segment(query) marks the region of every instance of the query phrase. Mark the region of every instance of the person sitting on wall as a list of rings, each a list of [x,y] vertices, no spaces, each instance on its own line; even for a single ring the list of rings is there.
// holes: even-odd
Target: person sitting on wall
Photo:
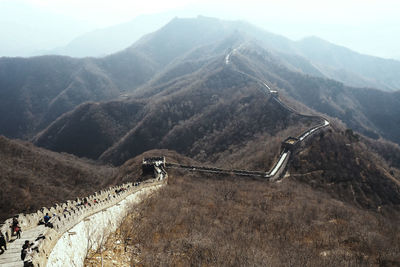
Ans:
[[[48,223],[51,218],[47,212],[45,216],[44,215],[44,220],[45,224]]]
[[[47,212],[43,219],[44,221],[45,226],[48,227],[53,228],[53,225],[50,221],[51,218]]]
[[[6,241],[4,236],[2,232],[0,232],[0,248],[1,252],[0,255],[4,253],[5,251],[6,249],[7,251]],[[4,250],[3,248],[4,246]]]

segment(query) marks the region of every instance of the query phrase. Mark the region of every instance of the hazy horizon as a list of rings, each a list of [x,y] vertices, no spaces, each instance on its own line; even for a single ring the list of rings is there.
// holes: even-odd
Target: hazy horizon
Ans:
[[[99,29],[130,21],[138,16],[162,13],[168,17],[192,17],[200,15],[232,20],[244,20],[268,31],[285,36],[293,40],[298,40],[308,36],[317,36],[328,41],[351,49],[360,53],[382,57],[400,59],[400,37],[400,20],[396,12],[400,9],[400,3],[390,0],[382,1],[362,0],[343,1],[325,1],[307,0],[300,2],[291,0],[259,2],[250,0],[245,2],[229,1],[205,1],[191,0],[187,1],[177,0],[165,2],[155,1],[148,1],[141,3],[133,3],[128,1],[116,0],[111,3],[105,0],[99,1],[89,0],[84,2],[75,0],[70,1],[62,0],[0,0],[0,22],[2,26],[0,30],[0,56],[31,56],[40,51],[53,49],[65,46],[80,35]]]

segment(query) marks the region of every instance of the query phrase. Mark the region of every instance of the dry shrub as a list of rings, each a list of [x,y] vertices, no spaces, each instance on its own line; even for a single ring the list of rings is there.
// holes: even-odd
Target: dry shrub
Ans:
[[[80,159],[74,156],[62,153],[57,153],[38,148],[29,143],[15,140],[10,140],[0,136],[0,221],[19,213],[25,213],[34,212],[42,207],[52,207],[56,202],[61,202],[78,197],[83,197],[102,189],[110,184],[117,171],[114,167],[100,165],[93,161],[85,159]]]
[[[123,225],[129,225],[129,231],[124,232],[130,246],[138,248],[138,253],[132,257],[132,264],[142,264],[146,266],[283,266],[339,266],[399,264],[400,248],[398,227],[396,223],[398,213],[392,214],[389,218],[377,213],[360,209],[350,204],[335,200],[316,190],[287,178],[280,183],[272,183],[222,177],[218,179],[187,173],[183,178],[181,173],[170,173],[170,183],[158,194],[147,200],[136,209],[135,216],[128,217]]]

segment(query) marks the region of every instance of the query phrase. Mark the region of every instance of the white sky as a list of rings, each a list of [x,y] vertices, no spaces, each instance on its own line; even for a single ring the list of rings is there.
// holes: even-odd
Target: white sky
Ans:
[[[296,21],[300,20],[306,22],[350,23],[354,25],[358,25],[365,22],[381,23],[382,22],[398,21],[400,12],[400,1],[396,0],[337,0],[333,1],[327,0],[269,0],[263,1],[247,0],[241,1],[229,0],[169,0],[167,1],[145,0],[46,0],[12,0],[12,2],[19,3],[25,3],[42,8],[48,11],[72,17],[78,20],[90,20],[102,26],[129,20],[138,15],[145,13],[154,13],[181,8],[187,8],[194,5],[198,8],[212,10],[229,16],[231,12],[236,17],[239,15],[247,18],[256,17],[270,18],[287,21]],[[10,2],[10,0],[0,0],[0,2]]]
[[[40,35],[31,38],[32,45],[40,46],[63,45],[78,35],[93,29],[112,25],[131,20],[138,15],[164,12],[169,11],[190,16],[205,15],[228,19],[240,19],[245,20],[269,31],[287,36],[292,39],[299,39],[306,36],[315,35],[332,42],[343,45],[360,52],[387,57],[400,57],[400,1],[388,0],[271,0],[258,1],[252,0],[237,1],[219,0],[166,0],[162,1],[148,0],[52,0],[0,0],[0,41],[5,44],[10,43],[10,39],[18,37],[16,31],[29,28]],[[52,37],[47,36],[53,29]]]

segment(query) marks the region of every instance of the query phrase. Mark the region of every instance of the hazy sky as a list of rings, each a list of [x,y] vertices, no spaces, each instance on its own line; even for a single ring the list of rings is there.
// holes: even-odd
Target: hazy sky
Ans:
[[[266,30],[283,35],[295,40],[312,35],[318,36],[331,42],[342,45],[363,53],[386,57],[400,57],[400,1],[392,0],[296,0],[257,1],[251,0],[240,1],[210,0],[170,0],[166,1],[144,0],[114,0],[110,1],[100,0],[0,0],[0,55],[10,55],[17,54],[24,55],[23,51],[32,50],[48,49],[65,45],[75,37],[91,30],[128,21],[139,15],[164,12],[171,12],[181,16],[207,15],[227,19],[242,19],[254,24]]]

